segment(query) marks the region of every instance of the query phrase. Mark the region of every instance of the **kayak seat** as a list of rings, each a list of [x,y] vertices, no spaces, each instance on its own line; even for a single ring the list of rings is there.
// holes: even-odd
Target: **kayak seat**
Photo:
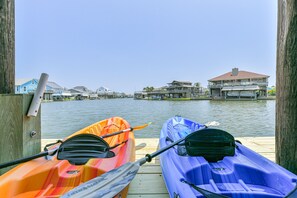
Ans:
[[[223,159],[226,156],[234,156],[235,152],[235,141],[233,136],[227,132],[222,130],[209,128],[205,128],[191,134],[186,137],[185,141],[185,145],[187,153],[190,156],[200,156],[204,157],[207,161],[212,162],[216,162]]]
[[[79,134],[68,139],[61,144],[58,150],[57,159],[62,160],[68,160],[70,164],[77,165],[83,165],[87,163],[89,159],[94,158],[110,158],[115,156],[114,152],[110,151],[111,148],[106,141],[99,137],[95,135],[91,134]]]

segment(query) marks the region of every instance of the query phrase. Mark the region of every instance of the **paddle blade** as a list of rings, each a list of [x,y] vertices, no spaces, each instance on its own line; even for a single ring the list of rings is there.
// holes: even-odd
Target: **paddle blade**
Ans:
[[[133,130],[140,130],[150,125],[151,124],[153,123],[151,122],[148,123],[140,126],[133,127]]]
[[[108,198],[113,197],[117,195],[127,186],[128,186],[137,173],[141,165],[137,162],[133,163],[129,162],[117,168],[112,170],[78,186],[62,196],[62,198],[82,198],[80,197],[87,198]]]
[[[204,125],[208,127],[211,127],[218,126],[221,124],[219,122],[215,121],[211,121],[204,124]]]

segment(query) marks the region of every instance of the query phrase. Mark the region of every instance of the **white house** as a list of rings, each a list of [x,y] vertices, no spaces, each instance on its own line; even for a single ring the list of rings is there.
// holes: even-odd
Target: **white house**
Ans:
[[[109,89],[105,87],[102,86],[100,87],[96,90],[96,93],[100,95],[101,94],[105,94],[112,93],[112,90]]]

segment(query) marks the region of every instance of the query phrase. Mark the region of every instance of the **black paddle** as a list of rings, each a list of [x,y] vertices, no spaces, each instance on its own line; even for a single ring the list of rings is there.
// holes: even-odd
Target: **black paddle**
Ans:
[[[49,155],[53,155],[58,152],[57,159],[62,160],[68,160],[71,164],[76,165],[82,165],[86,163],[89,159],[94,158],[108,158],[116,155],[111,151],[110,152],[111,147],[109,147],[108,143],[101,138],[95,135],[91,134],[80,134],[75,136],[71,137],[64,142],[58,147],[52,150],[42,152],[38,154],[28,157],[9,162],[1,164],[0,168],[3,168],[20,163],[26,162],[37,158]]]
[[[71,190],[67,193],[62,196],[62,198],[67,198],[69,197],[74,198],[78,198],[82,197],[87,198],[98,198],[96,197],[105,198],[114,197],[128,185],[129,185],[137,173],[140,167],[147,162],[149,162],[155,157],[178,144],[186,140],[186,142],[191,141],[193,136],[200,136],[201,131],[211,132],[213,129],[209,129],[205,128],[207,129],[202,129],[194,132],[174,142],[151,154],[147,154],[144,158],[140,159],[135,162],[129,162],[121,166],[84,183],[77,187]],[[198,187],[200,193],[201,193],[209,198],[221,198],[226,196],[221,195],[202,189],[202,190]],[[219,135],[217,133],[223,132],[223,139],[225,139],[225,132],[223,131],[214,130],[215,132],[212,136],[214,137]]]
[[[54,155],[56,153],[57,149],[53,149],[55,150],[44,151],[40,153],[27,157],[19,159],[13,161],[0,164],[0,169],[8,167],[14,165],[21,163],[22,163],[38,158],[49,155]]]
[[[108,198],[113,197],[126,187],[133,179],[137,173],[140,167],[147,162],[149,162],[155,157],[185,140],[187,136],[186,136],[163,148],[151,154],[147,154],[144,158],[140,159],[135,162],[129,162],[119,167],[88,181],[73,189],[67,193],[62,196],[62,198],[69,198],[67,197],[76,198],[82,198],[80,197],[89,198],[93,198],[91,197],[98,198],[96,197],[104,198]],[[195,133],[199,131],[193,132]]]
[[[14,165],[30,161],[31,160],[46,156],[52,156],[58,151],[59,147],[56,148],[52,150],[44,151],[40,153],[27,157],[22,158],[12,161],[0,164],[0,169],[8,167]],[[101,138],[105,138],[117,135],[123,133],[142,129],[146,127],[152,123],[148,123],[143,125],[134,127],[135,128],[130,127],[130,128],[119,131],[101,136],[99,137]],[[64,156],[59,159],[70,159],[69,156],[67,157]],[[65,142],[72,138],[76,137],[77,136],[73,136],[65,141]],[[61,155],[61,156],[66,153],[65,151],[59,154]],[[97,140],[98,142],[97,143],[101,144],[103,143],[98,140]],[[110,156],[111,158],[111,155],[110,153],[105,157]],[[93,149],[91,148],[87,149],[90,151]],[[78,149],[77,147],[74,149]],[[80,164],[78,163],[76,164],[78,165]],[[74,151],[71,152],[74,153]],[[103,155],[102,155],[100,156],[105,156]],[[97,137],[99,138],[98,135]],[[75,164],[77,163],[73,163]]]

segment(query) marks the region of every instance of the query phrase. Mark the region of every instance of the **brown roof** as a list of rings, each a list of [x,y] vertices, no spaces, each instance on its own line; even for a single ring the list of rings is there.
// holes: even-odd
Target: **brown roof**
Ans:
[[[232,72],[225,73],[225,74],[218,76],[207,81],[214,81],[229,80],[233,80],[246,79],[263,78],[268,78],[269,76],[267,75],[259,74],[251,72],[243,71],[238,71],[238,75],[234,76],[233,77]]]

